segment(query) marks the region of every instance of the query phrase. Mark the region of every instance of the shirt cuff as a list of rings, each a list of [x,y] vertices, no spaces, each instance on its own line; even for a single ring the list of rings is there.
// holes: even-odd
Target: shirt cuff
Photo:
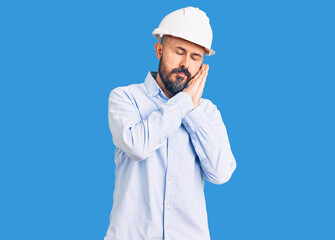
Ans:
[[[181,115],[182,120],[186,115],[186,114],[190,112],[194,107],[192,99],[190,95],[184,92],[180,92],[170,99],[170,101],[177,102],[180,108],[181,114]]]
[[[199,127],[200,127],[207,122],[208,122],[208,118],[202,109],[199,106],[190,112],[182,119],[182,123],[185,127],[186,129],[189,133],[193,133],[197,131]]]

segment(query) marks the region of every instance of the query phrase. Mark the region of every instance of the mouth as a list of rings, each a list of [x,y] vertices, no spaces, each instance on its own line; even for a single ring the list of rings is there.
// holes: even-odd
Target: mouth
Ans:
[[[177,73],[177,75],[181,77],[185,77],[187,75],[183,73],[178,72],[180,73]]]

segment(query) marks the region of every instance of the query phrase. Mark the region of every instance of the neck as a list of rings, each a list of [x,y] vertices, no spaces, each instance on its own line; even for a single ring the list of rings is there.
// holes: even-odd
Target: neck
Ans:
[[[157,83],[161,89],[164,93],[167,98],[170,98],[174,96],[167,90],[166,89],[160,77],[159,72],[157,72],[157,74],[156,79],[155,79]]]

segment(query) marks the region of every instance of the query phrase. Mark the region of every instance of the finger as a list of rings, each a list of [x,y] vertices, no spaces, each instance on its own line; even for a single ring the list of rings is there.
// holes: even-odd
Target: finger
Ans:
[[[209,69],[209,65],[208,64],[206,69],[205,69],[203,78],[201,80],[201,84],[204,80],[205,82],[208,74]]]
[[[200,99],[203,93],[203,92],[205,85],[206,80],[208,73],[207,71],[203,79],[202,80],[200,85],[199,86],[198,90],[196,94],[196,98]]]
[[[207,71],[208,67],[208,65],[206,66],[205,64],[205,66],[202,70],[200,74],[201,75],[196,76],[198,77],[193,80],[199,84],[201,83],[201,81],[205,75]]]
[[[206,64],[202,64],[202,65],[199,69],[197,73],[191,78],[190,83],[195,79],[196,79],[201,75],[204,70],[206,66]]]
[[[208,73],[207,71],[205,74],[205,75],[201,81],[199,85],[199,92],[201,88],[202,91],[203,90],[205,86],[206,81]]]
[[[206,72],[204,77],[201,82],[200,85],[201,88],[204,88],[208,74],[208,72]]]
[[[202,92],[205,86],[206,81],[208,74],[208,69],[210,68],[208,68],[205,73],[204,76],[201,81],[199,85],[198,91],[201,91],[201,95],[202,93]]]
[[[204,79],[206,79],[208,73],[209,67],[208,65],[207,65],[203,72],[199,77],[198,82],[199,80],[199,85],[201,85]]]
[[[206,69],[208,69],[208,65],[204,64],[200,67],[200,68],[198,72],[190,81],[187,85],[187,87],[191,87],[191,85],[193,89],[194,87],[196,91],[199,91],[199,89],[201,81],[203,78],[206,72]]]

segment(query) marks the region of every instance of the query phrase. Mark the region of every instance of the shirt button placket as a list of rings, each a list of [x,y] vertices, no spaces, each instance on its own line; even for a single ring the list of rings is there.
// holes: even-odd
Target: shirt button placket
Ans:
[[[174,156],[174,152],[171,145],[172,142],[170,137],[168,140],[168,160],[166,176],[166,188],[165,197],[164,202],[165,200],[164,208],[165,212],[164,217],[164,230],[165,228],[164,238],[165,240],[169,240],[171,230],[172,216],[173,206],[172,202],[173,198],[173,179],[172,175],[173,171]]]

